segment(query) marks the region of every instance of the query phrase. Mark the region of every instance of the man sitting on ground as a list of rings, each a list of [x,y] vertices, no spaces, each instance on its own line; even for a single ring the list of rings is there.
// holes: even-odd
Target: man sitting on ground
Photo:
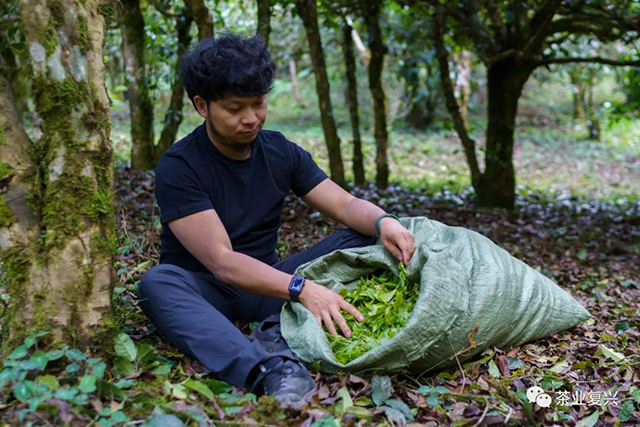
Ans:
[[[139,286],[140,305],[153,324],[183,353],[197,360],[221,379],[233,385],[250,387],[256,393],[273,395],[285,404],[300,405],[313,394],[314,384],[307,369],[299,363],[286,347],[264,348],[267,343],[245,337],[233,322],[259,322],[280,310],[285,300],[300,301],[331,334],[337,334],[334,321],[347,338],[351,333],[340,311],[345,310],[361,321],[363,316],[339,295],[305,278],[292,275],[298,266],[335,250],[373,245],[378,232],[383,246],[407,264],[414,250],[413,235],[398,222],[370,202],[356,198],[331,181],[304,149],[286,139],[281,133],[262,129],[267,115],[267,96],[274,79],[274,64],[266,48],[257,37],[245,38],[230,33],[201,42],[184,57],[181,74],[187,94],[205,122],[172,146],[162,157],[156,169],[156,196],[161,212],[162,231],[160,263],[145,274]],[[290,190],[315,209],[349,227],[332,235],[305,251],[279,261],[275,250],[284,199]]]

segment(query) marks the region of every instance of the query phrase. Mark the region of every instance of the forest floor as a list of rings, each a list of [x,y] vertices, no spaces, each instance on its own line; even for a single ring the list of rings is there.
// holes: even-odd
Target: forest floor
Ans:
[[[569,330],[511,349],[490,348],[456,368],[430,372],[417,378],[392,375],[390,383],[379,377],[314,373],[318,392],[312,405],[301,410],[283,409],[272,399],[259,397],[216,380],[198,364],[180,355],[145,318],[136,303],[136,289],[142,274],[157,262],[159,253],[159,219],[153,196],[153,174],[118,168],[116,176],[116,210],[120,245],[116,265],[118,280],[113,297],[118,321],[124,334],[118,335],[113,348],[118,357],[104,361],[92,359],[79,349],[47,352],[44,365],[38,365],[37,348],[30,340],[23,351],[10,355],[0,379],[0,425],[56,425],[139,425],[152,426],[261,425],[318,426],[403,424],[433,426],[538,425],[581,426],[640,425],[640,202],[638,198],[638,149],[625,144],[617,149],[611,145],[578,147],[576,141],[527,149],[529,142],[518,145],[517,153],[526,150],[537,153],[535,159],[528,155],[517,164],[520,183],[533,183],[541,169],[549,186],[519,186],[515,211],[476,208],[473,193],[458,179],[430,186],[419,185],[429,180],[429,175],[414,181],[402,180],[385,190],[352,189],[353,193],[401,216],[425,216],[452,226],[460,226],[482,233],[515,256],[552,279],[589,310],[593,318]],[[305,249],[340,228],[290,195],[285,202],[278,252],[281,258]],[[453,144],[446,142],[431,142],[432,151],[393,151],[393,161],[405,177],[415,176],[414,161],[401,163],[403,157],[425,162],[418,169],[428,172],[434,162],[442,162],[439,153],[450,152],[441,176],[453,167],[465,169]],[[552,406],[545,409],[527,401],[526,389],[537,384],[554,399]],[[5,380],[4,371],[25,371],[26,381]],[[297,139],[310,150],[316,142],[300,133]],[[559,390],[570,391],[570,402],[561,404]],[[36,396],[46,396],[34,405]],[[587,176],[583,182],[575,176]]]

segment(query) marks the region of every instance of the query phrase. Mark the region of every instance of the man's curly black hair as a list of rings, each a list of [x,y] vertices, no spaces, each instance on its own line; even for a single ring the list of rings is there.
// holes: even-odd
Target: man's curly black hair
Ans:
[[[275,65],[267,49],[258,36],[246,37],[227,32],[215,37],[209,38],[200,42],[184,56],[181,62],[181,76],[188,95],[193,104],[196,94],[206,100],[207,104],[221,99],[228,94],[239,96],[259,96],[267,94],[272,88],[274,77]]]

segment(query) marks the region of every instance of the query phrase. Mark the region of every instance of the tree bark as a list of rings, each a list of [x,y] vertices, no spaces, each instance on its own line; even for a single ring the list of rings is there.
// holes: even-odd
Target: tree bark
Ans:
[[[586,102],[585,110],[587,111],[588,115],[587,125],[589,132],[589,139],[599,141],[601,133],[600,132],[600,124],[595,105],[593,99],[593,91],[594,87],[592,79],[591,81],[590,79],[585,98]]]
[[[145,38],[144,21],[140,6],[140,0],[122,0],[123,12],[121,21],[123,40],[123,55],[125,63],[125,77],[127,84],[127,96],[130,108],[131,134],[132,141],[131,162],[132,169],[139,170],[148,170],[155,168],[153,124],[153,105],[146,82],[145,61]]]
[[[460,111],[464,123],[468,128],[468,105],[471,93],[471,87],[472,55],[470,51],[462,50],[453,56],[457,66],[456,85],[456,96],[458,100]]]
[[[384,56],[386,52],[386,48],[383,42],[379,21],[380,10],[382,1],[378,0],[369,1],[365,0],[361,2],[361,8],[368,29],[369,37],[369,47],[371,54],[368,69],[369,85],[373,101],[374,127],[374,132],[376,143],[376,166],[377,170],[376,179],[376,184],[378,188],[386,188],[388,185],[389,171],[387,154],[388,148],[388,138],[386,114],[386,102],[384,90],[382,82],[382,75]]]
[[[164,126],[155,150],[156,163],[160,158],[176,140],[179,127],[183,117],[184,93],[184,86],[180,74],[180,59],[187,52],[191,38],[189,34],[193,19],[189,13],[184,13],[177,18],[176,26],[177,38],[176,64],[174,74],[174,82],[169,106],[164,121]]]
[[[0,78],[0,126],[4,131],[0,137],[2,169],[9,172],[1,184],[0,218],[0,255],[7,274],[7,289],[11,305],[4,317],[2,346],[4,353],[34,331],[50,331],[46,339],[84,348],[109,339],[108,321],[113,283],[113,255],[116,243],[113,207],[113,175],[112,152],[109,136],[109,103],[105,88],[102,50],[105,25],[98,0],[23,0],[20,4],[22,21],[33,71],[31,90],[36,111],[41,120],[39,136],[31,142],[16,114],[10,88],[6,79]],[[57,35],[43,43],[41,29],[52,27]]]
[[[486,133],[486,143],[485,168],[478,191],[478,200],[480,205],[513,209],[515,201],[515,175],[513,163],[513,149],[516,118],[519,98],[523,87],[533,68],[517,62],[513,59],[509,58],[492,64],[488,68],[488,125]]]
[[[477,160],[475,142],[470,136],[461,114],[459,108],[455,95],[454,86],[451,80],[450,73],[448,52],[444,43],[445,17],[442,4],[436,10],[433,29],[433,37],[437,60],[439,65],[441,86],[446,107],[452,119],[454,128],[461,141],[470,170],[472,186],[478,195],[481,190],[483,177]]]
[[[301,96],[299,84],[297,77],[297,70],[296,61],[292,56],[289,60],[289,71],[294,91],[294,96],[297,107],[303,108],[304,104]]]
[[[353,170],[355,185],[360,187],[365,185],[365,178],[360,130],[359,115],[356,72],[356,64],[354,50],[354,45],[352,35],[352,27],[346,23],[343,25],[343,52],[346,68],[346,75],[347,85],[346,100],[349,109],[353,140]]]
[[[404,96],[409,107],[406,116],[406,122],[414,128],[423,130],[433,122],[434,115],[438,100],[438,92],[432,87],[428,85],[433,77],[433,72],[431,64],[424,64],[427,72],[426,81],[424,87],[418,72],[408,72],[405,76],[405,94]],[[417,68],[419,63],[410,57],[405,60],[405,66],[411,69]],[[421,94],[423,87],[425,91]]]
[[[569,72],[570,80],[572,84],[573,106],[573,118],[580,121],[585,120],[585,112],[584,108],[585,100],[585,86],[581,79],[578,71],[574,69],[574,70]]]
[[[257,12],[258,18],[257,29],[257,33],[260,37],[265,45],[268,46],[271,29],[270,23],[271,13],[271,0],[257,0]]]
[[[7,78],[9,79],[12,91],[15,106],[19,116],[21,119],[29,111],[28,102],[28,79],[24,70],[21,70],[16,59],[16,55],[11,48],[7,47],[5,50],[3,57],[7,68]]]
[[[322,125],[328,151],[329,162],[331,179],[339,185],[345,188],[346,184],[344,174],[344,170],[340,148],[340,140],[337,133],[337,129],[334,118],[330,96],[330,87],[326,67],[323,49],[318,24],[318,19],[317,6],[315,0],[296,0],[296,9],[303,22],[307,39],[309,44],[311,60],[315,76],[316,86],[320,109]]]
[[[196,23],[198,31],[198,36],[199,40],[203,40],[205,38],[214,36],[214,30],[212,18],[203,0],[185,0],[185,4]]]

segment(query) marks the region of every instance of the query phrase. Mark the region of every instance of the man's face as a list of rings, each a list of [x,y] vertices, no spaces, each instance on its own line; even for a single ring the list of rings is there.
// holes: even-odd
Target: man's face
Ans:
[[[267,95],[243,97],[228,95],[219,100],[211,102],[208,107],[202,98],[196,97],[196,105],[201,116],[205,118],[211,132],[218,142],[231,146],[241,151],[243,147],[249,147],[266,121],[268,100]]]

